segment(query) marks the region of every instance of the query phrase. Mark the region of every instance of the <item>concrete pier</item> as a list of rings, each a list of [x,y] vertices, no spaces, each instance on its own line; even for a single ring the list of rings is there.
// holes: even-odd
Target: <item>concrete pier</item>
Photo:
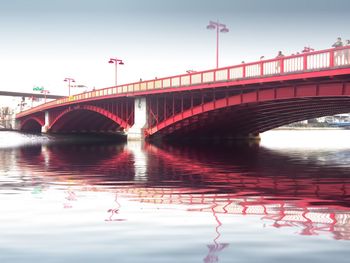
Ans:
[[[127,132],[127,139],[128,141],[139,140],[144,140],[144,129],[147,128],[147,111],[146,98],[144,97],[137,97],[139,98],[135,98],[134,105],[134,124]]]
[[[47,133],[50,123],[49,122],[49,112],[47,111],[45,111],[45,123],[43,127],[42,125],[41,132],[43,133]]]

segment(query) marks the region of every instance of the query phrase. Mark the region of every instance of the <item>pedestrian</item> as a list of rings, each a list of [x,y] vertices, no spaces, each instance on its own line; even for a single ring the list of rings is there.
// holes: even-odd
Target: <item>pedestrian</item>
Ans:
[[[277,58],[282,57],[284,56],[282,52],[283,51],[278,51]]]
[[[339,66],[343,63],[342,62],[343,51],[341,50],[337,51],[335,51],[334,54],[334,62],[335,66]],[[338,37],[336,42],[332,45],[332,47],[337,48],[339,48],[343,46],[343,43],[341,37]]]
[[[332,47],[337,48],[338,47],[342,47],[343,45],[343,43],[341,37],[338,37],[336,42],[332,45]]]
[[[310,47],[305,46],[303,50],[300,52],[305,53],[306,53],[314,51],[314,49]]]
[[[281,61],[280,59],[276,61],[276,68],[275,66],[276,72],[274,73],[282,73],[281,70]],[[276,57],[276,58],[280,58],[284,57],[283,53],[281,52],[283,51],[278,51],[278,53]]]

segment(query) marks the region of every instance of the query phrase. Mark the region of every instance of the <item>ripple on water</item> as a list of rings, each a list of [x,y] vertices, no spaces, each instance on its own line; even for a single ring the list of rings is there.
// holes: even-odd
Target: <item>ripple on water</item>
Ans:
[[[121,262],[231,262],[233,258],[238,262],[347,262],[350,256],[349,244],[350,236],[350,202],[349,147],[333,147],[329,141],[325,147],[319,142],[311,147],[293,143],[293,135],[284,133],[263,141],[261,146],[247,147],[216,146],[208,145],[193,147],[189,145],[135,145],[91,143],[52,143],[51,137],[2,132],[12,138],[7,141],[1,135],[0,150],[0,262],[49,262],[53,257],[60,262],[105,262],[117,259]],[[297,140],[303,139],[298,133]]]

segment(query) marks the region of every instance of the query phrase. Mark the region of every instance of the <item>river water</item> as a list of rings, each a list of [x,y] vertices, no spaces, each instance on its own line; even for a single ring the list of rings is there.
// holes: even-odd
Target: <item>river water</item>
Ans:
[[[72,138],[31,135],[12,132],[0,132],[0,262],[191,262],[349,262],[350,254],[350,130],[283,131],[279,130],[262,134],[261,144],[241,145],[216,143],[191,145],[123,143],[77,140]]]

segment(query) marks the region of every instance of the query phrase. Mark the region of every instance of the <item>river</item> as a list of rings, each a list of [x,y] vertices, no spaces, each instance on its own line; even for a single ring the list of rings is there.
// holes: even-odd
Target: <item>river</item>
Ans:
[[[35,135],[4,131],[0,133],[0,262],[190,262],[349,262],[350,253],[350,130],[309,130],[299,131],[277,130],[262,134],[261,144],[239,145],[231,142],[223,143],[216,142],[190,145],[106,142],[45,135]]]

